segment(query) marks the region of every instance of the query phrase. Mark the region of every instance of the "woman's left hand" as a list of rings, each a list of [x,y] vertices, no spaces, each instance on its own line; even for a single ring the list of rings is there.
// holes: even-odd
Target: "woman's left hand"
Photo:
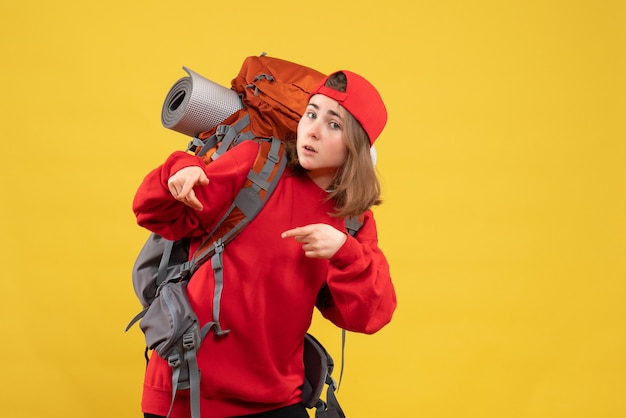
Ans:
[[[330,259],[340,248],[345,242],[347,238],[346,234],[327,224],[311,224],[305,226],[299,227],[286,231],[281,234],[281,238],[286,238],[293,237],[297,243],[301,243],[306,256],[311,258]]]

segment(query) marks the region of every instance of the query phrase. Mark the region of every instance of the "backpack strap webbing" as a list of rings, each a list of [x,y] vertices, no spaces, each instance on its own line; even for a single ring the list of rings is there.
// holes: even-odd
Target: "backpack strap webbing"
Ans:
[[[203,158],[210,150],[215,149],[214,153],[209,155],[212,160],[217,159],[233,146],[242,141],[254,138],[254,134],[250,131],[246,132],[242,132],[250,123],[250,114],[246,114],[232,125],[218,125],[214,133],[203,140],[195,136],[188,146],[187,151],[197,152],[196,155]]]
[[[345,219],[345,225],[350,235],[354,237],[363,225],[364,217],[363,213],[362,215],[356,216],[352,216]],[[346,330],[342,328],[341,354],[341,364],[338,384],[337,385],[337,392],[341,385],[343,375],[344,371],[345,361]],[[335,402],[337,402],[336,398],[333,392],[333,398],[335,398]]]
[[[315,418],[345,418],[345,414],[340,406],[335,394],[335,386],[331,379],[330,384],[327,380],[328,388],[326,394],[326,401],[325,405],[316,409]]]
[[[250,122],[250,118],[247,113],[243,118],[238,121],[233,125],[222,125],[218,127],[218,132],[220,136],[217,140],[220,144],[218,148],[212,156],[211,154],[211,159],[215,160],[228,151],[231,147],[244,140],[254,138],[253,132],[241,133],[244,128],[248,126]],[[204,148],[200,153],[199,156],[203,156],[206,152]]]
[[[197,364],[196,353],[199,345],[201,341],[197,341],[193,331],[188,330],[182,337],[183,357],[177,359],[178,364],[172,364],[172,359],[167,359],[172,369],[172,397],[167,417],[170,417],[174,403],[175,397],[178,390],[188,388],[190,393],[190,400],[191,414],[192,418],[200,418],[200,372]],[[177,358],[181,355],[177,353]],[[185,376],[182,378],[183,372]]]
[[[165,243],[163,254],[160,261],[157,273],[156,284],[157,290],[161,284],[165,281],[167,274],[167,270],[172,251],[174,245],[174,241],[166,240]]]
[[[363,215],[358,215],[360,216],[351,216],[346,218],[345,220],[345,224],[346,228],[351,236],[355,236],[355,235],[363,225]]]
[[[200,371],[197,361],[197,350],[210,329],[209,323],[200,329],[197,323],[194,323],[182,336],[179,342],[179,350],[175,352],[167,358],[168,363],[172,370],[172,396],[170,406],[167,417],[170,417],[178,390],[188,389],[189,393],[191,414],[191,418],[201,418],[200,411]]]
[[[344,370],[345,362],[345,356],[346,334],[346,330],[342,328],[341,352],[341,365],[340,370],[339,379],[337,387],[337,391],[339,390],[342,380]]]
[[[286,158],[283,158],[284,147],[281,141],[275,138],[259,139],[259,151],[242,189],[237,194],[232,204],[194,254],[189,262],[183,264],[182,271],[184,276],[190,276],[198,270],[202,264],[210,259],[214,271],[215,283],[213,303],[213,321],[214,331],[218,336],[228,332],[228,330],[223,330],[219,321],[220,305],[223,286],[223,253],[225,245],[232,241],[236,236],[260,211],[275,188],[286,166]]]

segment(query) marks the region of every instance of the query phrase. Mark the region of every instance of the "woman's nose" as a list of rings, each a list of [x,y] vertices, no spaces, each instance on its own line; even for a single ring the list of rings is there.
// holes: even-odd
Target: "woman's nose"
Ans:
[[[309,137],[316,139],[319,139],[320,129],[319,123],[316,119],[309,125],[308,129],[308,133]]]

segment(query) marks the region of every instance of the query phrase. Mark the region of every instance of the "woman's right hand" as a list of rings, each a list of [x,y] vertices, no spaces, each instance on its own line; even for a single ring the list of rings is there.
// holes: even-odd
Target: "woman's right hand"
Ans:
[[[175,199],[194,209],[201,211],[204,208],[197,198],[193,189],[196,186],[204,186],[209,184],[209,180],[201,167],[197,166],[188,166],[174,173],[168,180],[168,187],[170,192]]]

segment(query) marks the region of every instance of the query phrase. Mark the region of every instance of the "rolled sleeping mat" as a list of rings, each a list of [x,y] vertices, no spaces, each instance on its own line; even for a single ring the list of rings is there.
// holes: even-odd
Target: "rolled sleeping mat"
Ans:
[[[236,92],[209,80],[187,68],[182,68],[190,75],[180,79],[173,85],[166,97],[163,105],[161,117],[163,126],[186,135],[194,137],[200,133],[213,128],[243,107],[240,97]]]

